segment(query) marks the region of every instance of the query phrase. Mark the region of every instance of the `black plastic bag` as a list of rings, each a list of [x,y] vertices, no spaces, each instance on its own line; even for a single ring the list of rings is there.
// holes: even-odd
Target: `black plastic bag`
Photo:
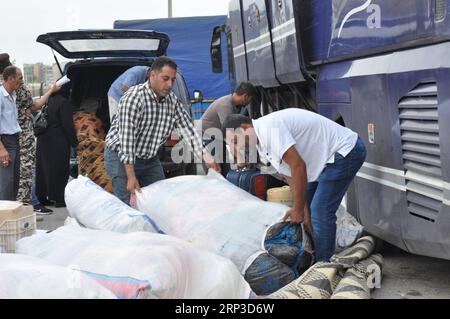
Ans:
[[[264,253],[257,257],[247,270],[244,276],[245,279],[249,284],[253,292],[261,296],[270,294],[280,289],[296,279],[295,273],[286,265],[267,253]]]

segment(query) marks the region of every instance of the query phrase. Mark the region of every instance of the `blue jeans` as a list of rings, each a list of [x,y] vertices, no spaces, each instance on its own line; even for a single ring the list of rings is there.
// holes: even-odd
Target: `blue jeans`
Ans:
[[[130,200],[130,194],[127,189],[127,185],[128,179],[125,171],[124,164],[120,162],[118,153],[107,148],[105,148],[104,154],[105,158],[105,162],[104,164],[113,186],[114,194],[125,203],[129,206]],[[136,159],[134,167],[136,177],[141,187],[147,186],[157,181],[165,179],[164,171],[158,158],[155,157],[147,160],[143,159]]]
[[[33,171],[32,187],[31,200],[31,204],[34,206],[39,205],[40,203],[38,198],[36,194],[36,181],[35,183],[36,177],[35,178],[36,173],[34,168]]]
[[[307,200],[310,207],[315,249],[316,261],[328,261],[335,251],[336,231],[336,212],[340,205],[345,194],[353,179],[365,161],[366,153],[366,147],[359,137],[354,148],[345,158],[337,152],[335,155],[335,162],[327,165],[319,177],[317,182],[308,183],[308,187]]]

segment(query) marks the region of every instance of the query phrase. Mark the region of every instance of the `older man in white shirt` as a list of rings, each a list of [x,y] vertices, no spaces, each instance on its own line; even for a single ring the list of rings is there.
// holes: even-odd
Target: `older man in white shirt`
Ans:
[[[3,70],[3,77],[4,83],[0,88],[0,200],[16,200],[19,185],[20,169],[19,134],[21,131],[18,121],[18,111],[16,105],[16,97],[15,90],[19,88],[23,83],[23,76],[20,69],[13,66],[9,66]]]

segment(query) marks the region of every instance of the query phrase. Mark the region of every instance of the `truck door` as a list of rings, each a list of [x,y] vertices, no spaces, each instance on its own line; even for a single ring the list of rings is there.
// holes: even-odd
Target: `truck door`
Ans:
[[[277,78],[281,83],[286,84],[305,81],[300,67],[301,65],[301,44],[299,40],[301,35],[299,25],[300,27],[300,6],[299,1],[291,0],[269,0],[271,13],[270,17],[273,48],[275,59],[275,66]]]
[[[248,68],[249,80],[255,85],[259,85],[267,88],[280,85],[276,78],[273,52],[272,49],[271,35],[269,27],[269,19],[270,13],[267,9],[265,0],[242,0],[243,6],[243,15],[244,31],[246,42]]]
[[[245,39],[243,27],[241,0],[232,0],[229,4],[229,23],[230,29],[234,60],[235,64],[236,80],[238,82],[244,81],[248,81],[248,76],[247,61]]]

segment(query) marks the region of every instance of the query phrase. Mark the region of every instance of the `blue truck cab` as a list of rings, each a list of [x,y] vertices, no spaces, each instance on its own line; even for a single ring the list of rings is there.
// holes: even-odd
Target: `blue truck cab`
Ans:
[[[236,81],[249,81],[258,87],[259,99],[250,109],[251,116],[256,118],[274,111],[293,106],[310,109],[354,130],[364,140],[368,152],[366,160],[347,195],[347,208],[362,224],[368,232],[398,247],[415,254],[450,259],[450,143],[445,142],[450,133],[450,28],[450,3],[446,0],[406,0],[400,1],[378,0],[230,0],[227,27],[229,50],[233,58]],[[222,45],[215,40],[210,51],[219,51],[213,46]]]

